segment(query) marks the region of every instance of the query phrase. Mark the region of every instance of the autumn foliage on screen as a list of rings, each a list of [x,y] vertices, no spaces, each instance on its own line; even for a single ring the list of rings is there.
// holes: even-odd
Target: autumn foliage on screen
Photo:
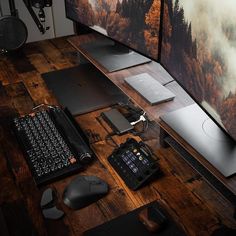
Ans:
[[[236,45],[236,26],[235,22],[236,6],[235,2],[227,0],[222,8],[222,1],[218,0],[165,0],[163,19],[163,32],[161,58],[161,62],[164,66],[196,100],[200,104],[207,110],[218,123],[222,127],[236,140]]]
[[[90,0],[67,0],[67,5],[72,5],[68,9],[75,12],[70,12],[69,15],[73,15],[76,20],[81,23],[95,29],[101,33],[106,35],[113,39],[126,45],[152,58],[157,59],[158,57],[159,30],[160,26],[160,22],[161,0]]]

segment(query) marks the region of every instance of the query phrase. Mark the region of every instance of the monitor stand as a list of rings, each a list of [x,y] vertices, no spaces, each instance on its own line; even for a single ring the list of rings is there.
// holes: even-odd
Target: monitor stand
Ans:
[[[113,105],[117,103],[127,103],[128,97],[115,85],[106,77],[90,63],[86,63],[78,66],[66,69],[51,72],[47,73],[41,75],[45,82],[47,86],[52,92],[55,96],[61,105],[68,108],[73,115],[77,115],[93,111],[95,110]]]
[[[195,104],[170,113],[169,113],[161,117],[164,122],[179,135],[191,146],[209,162],[220,172],[226,177],[228,177],[236,173],[236,143],[212,121],[202,109],[196,104]]]
[[[112,72],[120,70],[138,65],[150,62],[152,61],[148,58],[141,55],[140,54],[130,50],[126,47],[111,40],[105,38],[103,39],[96,39],[96,40],[89,43],[85,43],[80,45],[81,49],[85,50],[92,58],[105,68],[108,72]]]

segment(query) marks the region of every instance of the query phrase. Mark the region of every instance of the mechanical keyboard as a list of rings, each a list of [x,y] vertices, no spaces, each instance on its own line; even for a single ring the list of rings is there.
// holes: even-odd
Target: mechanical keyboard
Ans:
[[[82,169],[85,164],[89,163],[92,159],[93,153],[76,128],[70,118],[61,108],[49,106],[51,107],[27,115],[22,117],[15,118],[13,122],[14,124],[14,130],[21,145],[26,154],[26,159],[35,181],[37,185],[44,184],[73,173]]]

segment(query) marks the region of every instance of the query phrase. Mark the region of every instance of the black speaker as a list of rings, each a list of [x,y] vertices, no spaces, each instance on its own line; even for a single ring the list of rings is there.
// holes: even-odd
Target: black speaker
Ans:
[[[4,16],[0,18],[0,49],[6,51],[12,51],[18,49],[23,46],[26,41],[28,36],[28,32],[24,22],[17,17],[13,16]]]

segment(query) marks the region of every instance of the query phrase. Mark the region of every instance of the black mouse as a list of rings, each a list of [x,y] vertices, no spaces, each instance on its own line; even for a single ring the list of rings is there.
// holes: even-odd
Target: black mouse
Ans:
[[[109,187],[108,189],[108,184],[99,178],[95,176],[79,176],[74,179],[71,182],[65,189],[63,195],[63,200],[66,205],[71,208],[76,210],[85,207],[98,200],[108,193]]]

